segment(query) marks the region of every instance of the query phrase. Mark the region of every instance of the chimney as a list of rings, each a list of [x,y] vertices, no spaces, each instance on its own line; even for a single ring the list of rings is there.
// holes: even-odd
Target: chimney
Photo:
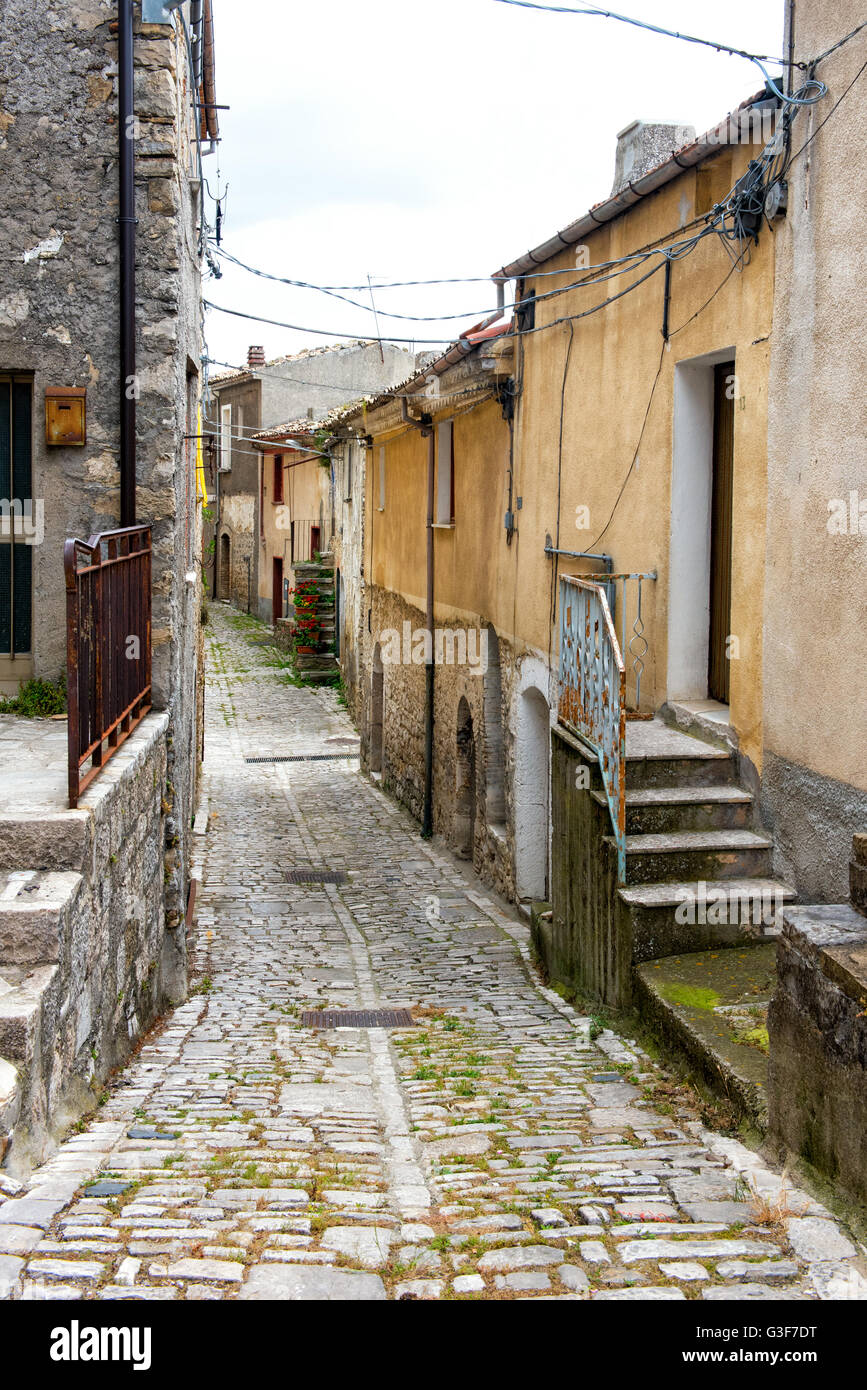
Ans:
[[[251,345],[248,349],[247,366],[250,368],[264,367],[266,361],[265,356],[264,347],[260,345]]]
[[[611,195],[615,196],[631,183],[636,181],[667,160],[675,151],[692,142],[695,138],[696,132],[694,127],[681,124],[647,123],[637,120],[618,133],[614,184]]]

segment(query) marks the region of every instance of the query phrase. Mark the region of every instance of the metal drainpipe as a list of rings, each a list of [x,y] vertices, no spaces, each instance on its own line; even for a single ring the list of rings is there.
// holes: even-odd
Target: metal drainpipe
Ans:
[[[118,0],[119,152],[119,275],[120,315],[119,338],[120,384],[120,523],[123,528],[136,525],[136,381],[135,306],[135,213],[133,11],[133,0]]]
[[[435,678],[434,607],[434,534],[435,496],[435,437],[430,416],[423,416],[420,422],[409,415],[406,397],[401,397],[401,419],[419,430],[422,436],[428,439],[427,512],[427,563],[426,624],[430,639],[430,654],[426,666],[425,737],[425,773],[422,830],[422,838],[431,839],[433,832],[433,745]]]

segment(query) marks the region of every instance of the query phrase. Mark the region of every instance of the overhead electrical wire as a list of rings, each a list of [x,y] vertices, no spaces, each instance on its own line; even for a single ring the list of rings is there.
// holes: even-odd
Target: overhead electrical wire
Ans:
[[[627,272],[632,267],[645,262],[655,255],[667,256],[672,259],[691,250],[696,242],[707,233],[707,216],[694,220],[689,226],[701,225],[705,228],[696,238],[684,238],[669,247],[651,244],[626,255],[588,268],[589,274],[566,285],[532,295],[535,301],[539,302],[614,278]],[[491,313],[490,307],[452,314],[416,315],[394,313],[378,308],[375,312],[371,305],[349,299],[327,288],[281,276],[251,266],[221,249],[219,253],[240,268],[256,276],[292,287],[316,290],[331,295],[369,313],[375,313],[380,317],[388,317],[417,322],[436,323],[468,318]],[[506,302],[502,307],[503,314],[521,306],[522,299]],[[574,273],[573,266],[560,271],[542,273],[560,275]],[[615,267],[620,267],[609,276],[598,273]],[[674,234],[668,233],[663,242]]]
[[[724,44],[675,31],[615,12],[595,7],[571,7],[546,5],[533,0],[494,0],[494,2],[521,8],[561,14],[608,18],[655,34],[706,47],[727,55],[740,57],[756,65],[762,73],[769,88],[780,100],[796,106],[811,106],[827,94],[827,86],[812,76],[798,94],[786,96],[770,75],[765,64],[771,63],[789,66],[786,59],[765,55],[759,55]],[[809,64],[797,63],[798,68],[807,68]],[[804,95],[810,88],[814,89],[813,95]]]

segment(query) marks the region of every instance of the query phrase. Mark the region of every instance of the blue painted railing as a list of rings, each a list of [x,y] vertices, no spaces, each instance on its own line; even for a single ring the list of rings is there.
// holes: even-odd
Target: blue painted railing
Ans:
[[[598,760],[617,850],[618,880],[625,883],[626,873],[625,765],[626,753],[626,690],[625,667],[605,592],[600,584],[566,576],[560,578],[560,681],[558,719],[585,745],[590,755]]]

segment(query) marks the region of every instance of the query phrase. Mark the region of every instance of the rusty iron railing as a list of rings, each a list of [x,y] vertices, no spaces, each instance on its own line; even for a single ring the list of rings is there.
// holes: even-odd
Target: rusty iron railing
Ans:
[[[137,526],[90,536],[89,541],[67,540],[63,551],[67,600],[67,648],[69,805],[76,808],[80,796],[151,708],[151,527]]]
[[[635,688],[634,710],[639,712],[641,705],[641,684],[650,645],[645,635],[646,628],[643,615],[643,586],[645,582],[655,582],[658,576],[655,572],[611,573],[584,575],[583,579],[599,584],[604,588],[615,630],[619,621],[621,654],[632,672]],[[629,587],[630,583],[636,588],[631,623],[630,622]],[[620,595],[618,600],[617,588],[620,584]]]
[[[564,575],[560,580],[559,721],[576,736],[599,765],[617,851],[618,881],[624,883],[626,874],[625,762],[626,754],[626,708],[625,667],[603,585]]]

